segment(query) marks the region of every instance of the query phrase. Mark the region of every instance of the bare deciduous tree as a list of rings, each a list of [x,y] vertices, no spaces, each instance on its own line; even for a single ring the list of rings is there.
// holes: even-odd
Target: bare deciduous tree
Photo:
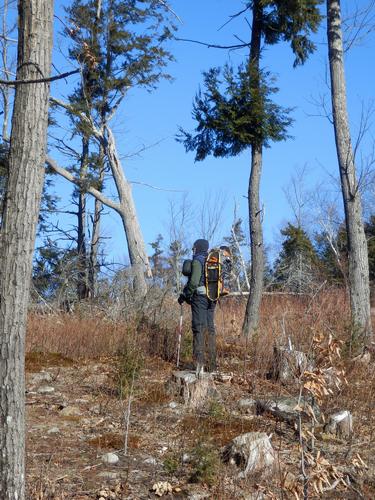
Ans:
[[[2,358],[0,365],[0,382],[1,390],[0,413],[1,424],[0,429],[0,497],[5,500],[24,499],[25,491],[25,478],[24,455],[25,450],[24,407],[24,349],[27,311],[35,236],[44,176],[44,165],[48,111],[49,83],[44,83],[17,85],[12,119],[11,142],[9,158],[9,173],[2,225],[0,247],[0,347]],[[27,80],[49,77],[51,65],[53,4],[53,0],[25,0],[18,3],[19,13],[19,30],[17,68],[17,80]]]
[[[329,60],[331,83],[331,92],[333,116],[333,120],[343,199],[348,242],[349,264],[349,279],[351,310],[353,325],[361,330],[365,343],[369,343],[372,338],[372,331],[370,309],[369,271],[367,246],[362,216],[361,197],[356,173],[355,158],[351,140],[347,110],[346,87],[344,69],[343,46],[341,23],[340,0],[327,0],[327,25]]]

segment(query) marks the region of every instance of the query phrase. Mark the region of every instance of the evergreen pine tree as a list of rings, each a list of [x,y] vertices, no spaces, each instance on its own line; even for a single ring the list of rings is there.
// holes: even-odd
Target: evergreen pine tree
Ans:
[[[281,232],[284,237],[280,254],[275,264],[274,274],[276,283],[290,291],[298,293],[304,293],[312,291],[317,282],[318,274],[318,256],[308,235],[302,228],[289,223]]]
[[[243,12],[251,11],[252,15],[251,41],[241,45],[249,48],[249,58],[236,70],[226,65],[222,71],[215,67],[204,74],[204,92],[199,92],[194,102],[193,116],[197,123],[194,135],[182,130],[179,139],[184,143],[186,150],[196,152],[196,161],[204,160],[210,154],[217,157],[235,156],[247,149],[251,149],[251,168],[248,193],[250,236],[252,265],[251,270],[250,291],[243,328],[243,333],[247,336],[257,328],[264,275],[264,253],[262,227],[263,213],[259,199],[259,190],[262,166],[262,158],[263,148],[273,142],[287,139],[287,130],[291,122],[289,110],[274,103],[271,98],[276,89],[272,84],[272,79],[269,73],[262,71],[260,67],[261,53],[261,44],[272,45],[282,41],[289,42],[295,57],[295,65],[303,64],[315,48],[309,37],[318,28],[321,18],[318,6],[322,0],[285,1],[281,0],[254,0],[247,3]]]
[[[166,2],[156,2],[152,0],[74,0],[71,6],[67,9],[68,19],[65,32],[73,41],[69,54],[71,58],[82,67],[82,81],[70,98],[69,113],[75,125],[75,131],[82,136],[82,154],[78,176],[79,222],[82,227],[84,219],[85,191],[90,187],[93,180],[103,185],[104,154],[105,155],[119,193],[119,204],[108,203],[121,214],[128,245],[129,256],[133,274],[135,291],[143,295],[147,288],[144,272],[149,273],[150,269],[143,239],[138,222],[130,186],[124,174],[116,148],[113,134],[108,123],[131,88],[141,87],[151,91],[162,78],[169,78],[165,71],[168,61],[173,58],[165,48],[165,42],[171,38],[174,27],[169,21],[169,9]],[[93,148],[93,140],[97,141],[95,146],[100,149],[97,153],[102,162],[94,178],[90,179],[89,149]],[[79,231],[78,246],[83,261],[87,260],[86,253],[84,231]],[[94,221],[98,221],[100,208],[95,207]],[[95,252],[91,252],[90,261],[94,261]],[[93,234],[99,233],[93,229]]]

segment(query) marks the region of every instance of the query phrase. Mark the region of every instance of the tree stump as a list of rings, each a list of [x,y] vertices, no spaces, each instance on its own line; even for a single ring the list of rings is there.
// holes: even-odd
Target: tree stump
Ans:
[[[351,413],[348,410],[344,410],[331,415],[327,423],[324,428],[324,431],[328,433],[337,435],[339,437],[350,439],[352,435],[353,431],[353,421]]]
[[[266,433],[258,432],[250,432],[234,438],[224,451],[224,461],[234,463],[238,466],[243,468],[243,471],[239,473],[238,478],[246,478],[249,474],[259,472],[263,474],[267,474],[272,472],[275,465],[276,455],[269,438]]]
[[[271,374],[272,378],[285,382],[286,382],[299,377],[304,371],[313,369],[313,365],[304,352],[298,351],[293,347],[282,347],[274,346],[274,356]]]
[[[169,383],[169,390],[173,393],[183,398],[185,405],[191,408],[197,408],[203,405],[208,398],[216,394],[217,394],[212,375],[208,373],[202,373],[198,378],[195,373],[190,371],[174,371],[171,380]]]

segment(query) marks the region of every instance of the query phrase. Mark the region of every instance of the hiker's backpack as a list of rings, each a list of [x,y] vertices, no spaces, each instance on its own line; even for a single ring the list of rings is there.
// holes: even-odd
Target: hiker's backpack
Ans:
[[[182,274],[186,277],[190,277],[192,270],[192,261],[191,259],[187,259],[185,260],[184,260],[182,268]]]
[[[220,297],[230,294],[230,282],[232,267],[232,256],[229,248],[224,246],[219,248],[215,248],[209,251],[205,264],[205,283],[207,296],[210,300],[215,301]]]

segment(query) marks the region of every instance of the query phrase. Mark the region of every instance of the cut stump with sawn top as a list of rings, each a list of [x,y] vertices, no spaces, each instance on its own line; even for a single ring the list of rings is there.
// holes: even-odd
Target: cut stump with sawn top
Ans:
[[[204,405],[206,400],[217,394],[215,387],[213,376],[209,373],[203,373],[198,377],[193,371],[174,371],[168,385],[169,391],[178,396],[183,398],[185,405],[191,408],[197,408]]]

